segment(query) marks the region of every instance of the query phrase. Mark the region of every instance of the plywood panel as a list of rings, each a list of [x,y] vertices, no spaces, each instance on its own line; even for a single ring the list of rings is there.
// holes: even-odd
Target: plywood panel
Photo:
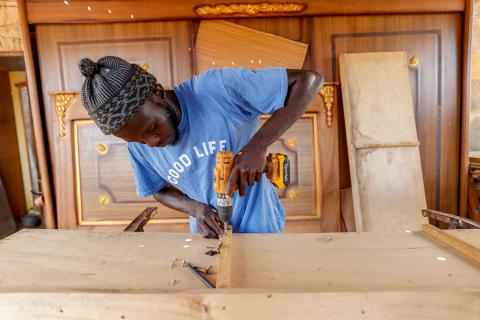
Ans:
[[[300,69],[302,68],[308,46],[304,44],[273,35],[261,32],[225,21],[219,20],[217,21],[202,21],[196,39],[195,48],[196,66],[195,64],[196,73],[200,73],[213,67],[228,67],[244,66],[252,68],[259,68],[271,66],[282,66],[292,69]]]
[[[421,215],[421,210],[426,208],[426,204],[423,181],[413,109],[406,54],[402,52],[385,52],[379,53],[345,54],[340,56],[340,67],[348,149],[349,155],[356,226],[356,231],[407,230],[419,230],[424,219]]]
[[[453,290],[476,290],[480,288],[479,266],[451,249],[420,233],[389,233],[279,234],[254,235],[250,234],[233,234],[231,288],[303,290],[334,292],[354,291]],[[191,289],[201,289],[203,285],[186,269],[181,267],[182,259],[202,267],[218,265],[218,258],[205,255],[208,246],[218,246],[218,240],[204,239],[197,235],[170,233],[137,233],[66,230],[23,230],[0,242],[0,254],[5,263],[0,264],[0,293],[23,292],[79,292],[168,292]],[[462,236],[464,229],[450,232],[469,241],[473,245],[478,242],[479,231],[468,231],[468,235]],[[177,279],[175,286],[171,286],[171,279]],[[178,261],[169,267],[175,257]]]
[[[328,315],[328,319],[339,320],[364,318],[385,319],[391,318],[396,319],[477,319],[480,312],[480,293],[471,291],[433,291],[369,292],[299,292],[295,291],[283,292],[272,290],[237,290],[228,292],[206,289],[193,292],[171,293],[87,293],[83,292],[67,293],[16,293],[0,294],[0,312],[9,319],[51,319],[59,316],[67,318],[84,319],[142,319],[163,318],[175,320],[193,320],[214,319],[237,320],[254,318],[287,320],[308,319],[315,315]],[[427,297],[429,303],[418,303]]]

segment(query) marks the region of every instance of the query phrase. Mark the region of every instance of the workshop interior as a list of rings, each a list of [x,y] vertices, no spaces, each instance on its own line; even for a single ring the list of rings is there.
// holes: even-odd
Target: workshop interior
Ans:
[[[180,1],[158,0],[0,0],[0,314],[2,319],[288,319],[480,319],[480,0],[300,0]]]

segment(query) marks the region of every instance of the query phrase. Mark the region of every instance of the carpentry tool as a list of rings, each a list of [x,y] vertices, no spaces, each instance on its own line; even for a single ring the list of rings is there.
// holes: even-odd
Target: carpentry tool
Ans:
[[[143,228],[156,213],[158,209],[157,207],[147,207],[144,211],[137,216],[123,231],[132,232],[144,232]]]
[[[234,154],[230,151],[219,151],[217,154],[216,165],[214,171],[214,188],[217,195],[217,208],[219,216],[224,225],[225,231],[233,213],[233,197],[226,192],[228,181],[233,165],[235,158]],[[289,186],[290,180],[290,164],[287,156],[279,153],[269,153],[266,159],[266,165],[264,171],[268,179],[278,188],[285,188]],[[234,185],[232,192],[238,191],[238,186]]]
[[[183,266],[190,270],[207,288],[214,288],[214,286],[205,278],[201,272],[197,270],[194,266],[191,265],[191,263],[187,262],[184,261]]]

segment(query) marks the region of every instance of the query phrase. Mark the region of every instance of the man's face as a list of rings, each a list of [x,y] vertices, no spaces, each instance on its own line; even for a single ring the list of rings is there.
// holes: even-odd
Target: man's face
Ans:
[[[147,99],[134,116],[121,128],[112,133],[114,135],[128,142],[136,142],[146,144],[150,147],[163,147],[170,144],[174,144],[177,139],[178,135],[174,119],[173,109],[169,113],[168,102],[167,100],[162,100],[157,103]]]

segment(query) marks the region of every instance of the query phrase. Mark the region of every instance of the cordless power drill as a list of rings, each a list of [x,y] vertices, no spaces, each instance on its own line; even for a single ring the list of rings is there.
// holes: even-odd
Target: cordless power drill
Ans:
[[[231,218],[233,211],[233,197],[226,193],[228,181],[233,165],[235,157],[231,151],[217,151],[216,165],[214,171],[214,189],[217,194],[216,204],[219,217],[223,223],[226,230]],[[278,188],[285,188],[289,186],[290,180],[290,164],[287,156],[279,153],[269,153],[266,159],[266,165],[264,171],[268,179]],[[232,192],[238,191],[238,186],[234,184]]]

